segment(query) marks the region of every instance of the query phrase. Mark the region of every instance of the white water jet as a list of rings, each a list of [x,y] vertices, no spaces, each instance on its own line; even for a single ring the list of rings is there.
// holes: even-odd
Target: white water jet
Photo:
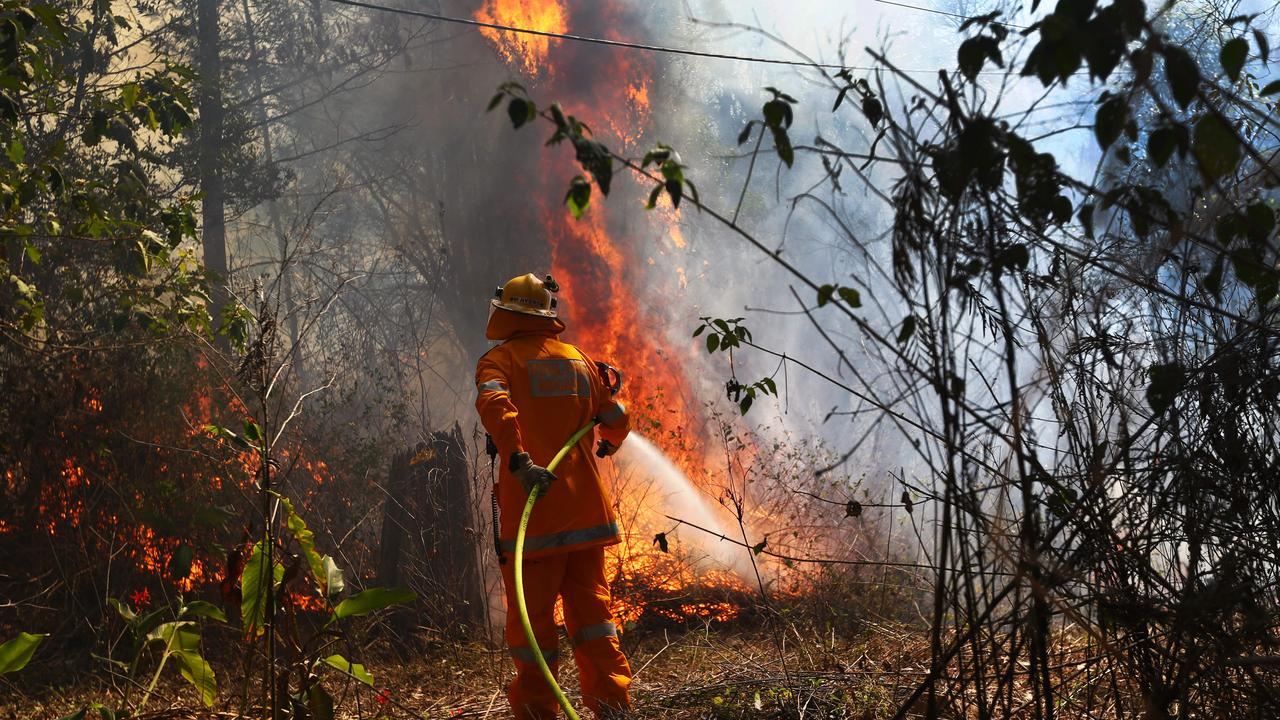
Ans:
[[[622,486],[621,504],[625,523],[633,512],[656,526],[629,528],[635,532],[662,532],[677,525],[664,516],[670,516],[705,528],[708,532],[681,524],[671,536],[671,542],[699,568],[712,567],[733,571],[745,579],[754,581],[747,549],[736,543],[719,538],[720,534],[740,542],[740,531],[725,510],[716,510],[683,472],[653,443],[638,433],[632,432],[614,457],[618,478],[617,484]]]

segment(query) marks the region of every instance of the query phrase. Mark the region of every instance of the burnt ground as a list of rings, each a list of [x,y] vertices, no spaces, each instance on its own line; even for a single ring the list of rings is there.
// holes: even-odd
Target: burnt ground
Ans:
[[[919,658],[928,658],[923,632],[869,623],[857,632],[824,631],[778,622],[776,632],[742,622],[729,627],[709,624],[625,633],[621,639],[636,676],[633,694],[637,718],[875,718],[890,716],[901,698],[925,670]],[[416,651],[383,652],[381,659],[362,658],[376,679],[374,689],[330,674],[327,684],[338,703],[337,718],[510,718],[502,688],[511,672],[504,652],[483,642],[424,640]],[[111,705],[119,701],[121,686],[97,673],[63,678],[39,689],[21,688],[0,680],[0,719],[62,718],[96,702]],[[177,672],[168,670],[146,710],[134,719],[236,717],[244,688],[235,675],[220,669],[234,664],[214,663],[219,670],[219,696],[213,708],[203,708]],[[571,700],[578,701],[572,660],[562,662],[561,675]],[[562,638],[562,656],[570,655]]]

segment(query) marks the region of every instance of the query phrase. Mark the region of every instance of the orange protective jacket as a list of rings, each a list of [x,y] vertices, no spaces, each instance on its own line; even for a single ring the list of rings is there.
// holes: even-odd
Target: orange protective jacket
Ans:
[[[619,446],[630,431],[630,419],[624,407],[611,396],[594,362],[577,348],[558,339],[565,326],[557,319],[494,309],[486,331],[486,338],[504,341],[479,358],[476,377],[478,395],[476,404],[482,423],[498,448],[500,469],[496,491],[501,514],[499,539],[503,552],[513,552],[518,525],[528,495],[509,470],[508,463],[513,453],[527,452],[535,464],[545,467],[576,431],[598,416],[602,422],[596,428],[602,438]],[[594,454],[596,431],[585,435],[554,471],[557,477],[532,514],[525,541],[525,556],[530,558],[619,543],[620,535],[613,506],[599,475]]]

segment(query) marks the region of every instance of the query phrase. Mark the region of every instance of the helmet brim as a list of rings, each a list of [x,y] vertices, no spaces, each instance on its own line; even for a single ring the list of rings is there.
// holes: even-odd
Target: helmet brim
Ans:
[[[504,303],[498,299],[491,299],[491,304],[494,308],[520,314],[552,318],[557,318],[557,311],[553,309],[543,309],[531,308],[513,303]]]

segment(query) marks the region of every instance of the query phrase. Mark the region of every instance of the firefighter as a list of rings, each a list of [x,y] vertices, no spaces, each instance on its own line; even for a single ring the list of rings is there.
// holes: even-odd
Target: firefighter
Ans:
[[[629,707],[630,667],[619,646],[604,563],[604,548],[621,540],[611,500],[602,483],[592,451],[594,433],[588,433],[551,474],[545,467],[574,432],[595,418],[600,419],[597,455],[613,455],[629,432],[630,420],[624,407],[612,397],[608,366],[598,365],[576,347],[558,340],[566,325],[558,318],[552,293],[559,289],[550,276],[544,281],[528,273],[497,289],[485,337],[502,342],[480,358],[476,369],[477,411],[498,452],[500,470],[495,491],[500,512],[499,550],[508,556],[513,552],[520,517],[530,491],[540,493],[527,530],[523,571],[525,598],[534,635],[553,674],[558,667],[558,639],[553,614],[557,596],[563,599],[564,619],[578,669],[585,704],[598,718],[621,716]],[[532,720],[556,718],[557,703],[526,641],[516,609],[512,561],[501,564],[508,611],[505,634],[517,675],[508,688],[508,698],[517,719]]]

